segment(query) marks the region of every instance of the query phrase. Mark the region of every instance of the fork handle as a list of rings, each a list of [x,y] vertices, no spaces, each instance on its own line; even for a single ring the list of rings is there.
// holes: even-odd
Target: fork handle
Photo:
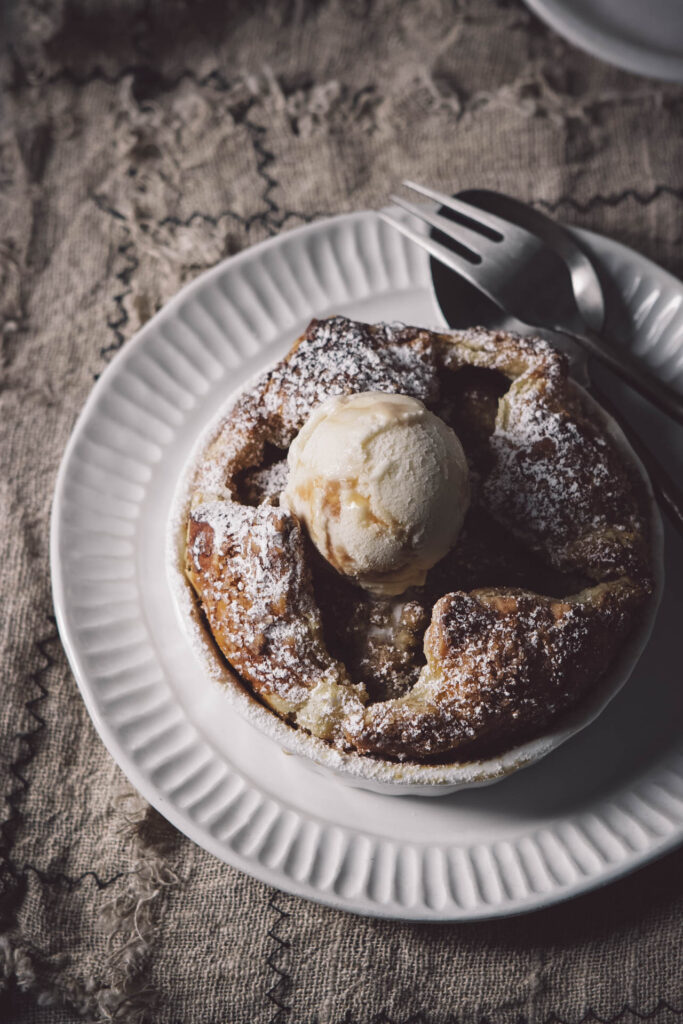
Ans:
[[[598,334],[585,327],[579,332],[572,331],[560,326],[554,329],[559,333],[566,335],[576,342],[591,356],[604,365],[662,412],[683,426],[683,397],[672,388],[647,372],[639,361],[626,352],[608,347]]]
[[[647,470],[655,496],[681,536],[683,536],[683,491],[642,439],[625,421],[625,417],[619,412],[601,390],[591,383],[589,390],[595,399],[618,424],[638,457]]]

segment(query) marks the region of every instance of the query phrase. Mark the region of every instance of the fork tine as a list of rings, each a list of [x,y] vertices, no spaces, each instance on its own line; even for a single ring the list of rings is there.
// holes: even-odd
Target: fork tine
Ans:
[[[524,231],[509,222],[462,200],[454,198],[425,186],[420,185],[411,181],[405,180],[402,185],[412,190],[467,218],[473,222],[482,224],[498,234],[502,238],[509,237],[514,233]]]
[[[436,213],[426,210],[395,195],[391,195],[392,201],[415,217],[424,221],[465,248],[480,260],[483,254],[482,250],[488,245],[497,244],[473,230],[459,223],[454,222]]]
[[[425,250],[436,259],[464,278],[499,305],[498,299],[487,290],[479,274],[474,273],[474,266],[471,262],[427,236],[418,233],[390,214],[378,210],[378,216],[386,223],[397,230],[407,238]]]

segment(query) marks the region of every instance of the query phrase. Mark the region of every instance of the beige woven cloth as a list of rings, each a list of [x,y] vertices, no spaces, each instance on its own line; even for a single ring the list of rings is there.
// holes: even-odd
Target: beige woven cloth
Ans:
[[[0,388],[2,647],[3,702],[0,706],[3,884],[0,900],[0,1021],[46,1024],[76,1020],[216,1024],[481,1023],[676,1020],[683,1018],[683,858],[679,852],[603,891],[541,913],[496,923],[435,927],[359,919],[273,891],[226,866],[177,833],[136,796],[97,738],[55,635],[48,570],[48,515],[57,466],[76,416],[101,369],[142,323],[187,281],[229,253],[322,214],[380,205],[400,177],[411,176],[448,190],[473,184],[499,188],[627,242],[679,274],[683,269],[681,234],[683,190],[683,90],[620,73],[570,48],[538,23],[517,0],[289,0],[199,0],[31,0],[4,2],[4,95],[0,128],[0,307],[3,358]]]

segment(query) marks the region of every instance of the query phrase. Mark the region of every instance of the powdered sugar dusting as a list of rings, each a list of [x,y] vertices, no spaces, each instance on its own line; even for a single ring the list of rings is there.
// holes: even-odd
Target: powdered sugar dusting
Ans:
[[[280,699],[282,712],[296,711],[307,699],[309,689],[332,663],[321,666],[315,664],[314,649],[321,628],[301,554],[300,528],[296,520],[267,505],[251,507],[227,500],[202,504],[192,511],[188,560],[193,580],[201,591],[204,607],[214,631],[227,627],[227,637],[221,645],[233,666],[246,678]]]
[[[282,438],[288,445],[314,409],[328,398],[337,395],[371,391],[406,394],[428,403],[435,397],[437,388],[436,366],[430,344],[423,332],[413,331],[409,338],[400,330],[387,325],[368,326],[352,322],[342,317],[333,317],[323,321],[313,321],[289,357],[271,371],[263,396],[263,409],[265,416],[279,421],[283,432]]]
[[[397,757],[419,746],[424,756],[442,754],[457,747],[464,751],[476,740],[479,750],[498,746],[503,735],[509,744],[550,720],[558,712],[576,702],[607,666],[614,653],[609,634],[622,635],[633,611],[642,603],[642,592],[621,580],[564,600],[554,600],[523,591],[495,590],[448,594],[436,604],[426,639],[427,664],[416,685],[404,698],[368,707],[363,722],[354,732],[357,748]],[[590,661],[584,656],[587,642],[595,647]]]
[[[490,511],[532,549],[540,552],[552,564],[565,571],[580,568],[597,581],[627,573],[646,573],[642,516],[630,479],[609,438],[601,433],[564,394],[561,401],[549,401],[546,391],[529,385],[526,375],[518,379],[501,401],[497,426],[490,442],[493,464],[483,487],[483,498]],[[587,558],[586,544],[590,547],[591,557]]]

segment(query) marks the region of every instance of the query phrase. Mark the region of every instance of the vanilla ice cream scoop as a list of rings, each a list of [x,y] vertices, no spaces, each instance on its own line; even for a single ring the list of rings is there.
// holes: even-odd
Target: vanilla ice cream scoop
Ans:
[[[280,503],[303,521],[315,546],[334,568],[376,595],[395,595],[424,582],[427,571],[448,552],[458,536],[469,502],[468,466],[457,434],[417,399],[399,394],[365,392],[353,395],[332,397],[315,409],[291,445],[288,454],[289,477]]]

